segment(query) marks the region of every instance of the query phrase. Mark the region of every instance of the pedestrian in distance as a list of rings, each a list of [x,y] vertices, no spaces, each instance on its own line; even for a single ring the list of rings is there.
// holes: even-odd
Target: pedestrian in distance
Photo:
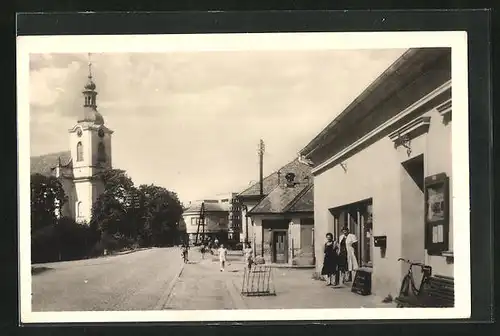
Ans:
[[[326,284],[328,286],[332,285],[332,279],[335,278],[335,287],[338,283],[335,275],[337,274],[338,254],[338,246],[337,242],[333,240],[333,233],[326,233],[326,241],[324,247],[324,259],[323,266],[321,271],[321,275],[325,276]]]
[[[188,255],[189,245],[184,243],[181,249],[181,255],[183,259],[184,263],[188,263]]]
[[[225,245],[221,244],[219,250],[218,248],[220,266],[220,270],[222,273],[225,269],[227,257],[227,249],[223,246]]]
[[[200,250],[202,259],[204,259],[204,257],[206,250],[205,244],[203,244],[200,246]]]
[[[245,266],[246,266],[248,270],[250,270],[253,264],[253,250],[251,247],[250,243],[246,243],[246,246],[243,252],[244,252],[244,258]]]

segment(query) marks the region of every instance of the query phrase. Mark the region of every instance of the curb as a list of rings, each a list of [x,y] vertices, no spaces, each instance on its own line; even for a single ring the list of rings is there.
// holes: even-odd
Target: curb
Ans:
[[[153,249],[153,247],[148,247],[150,248],[143,248],[132,250],[120,252],[110,254],[107,256],[113,256],[126,255],[131,253],[143,251]]]
[[[182,263],[180,269],[170,282],[167,288],[164,292],[162,296],[158,301],[153,310],[163,310],[167,303],[170,298],[173,289],[177,281],[180,277],[181,276],[184,269],[185,265],[186,264]]]

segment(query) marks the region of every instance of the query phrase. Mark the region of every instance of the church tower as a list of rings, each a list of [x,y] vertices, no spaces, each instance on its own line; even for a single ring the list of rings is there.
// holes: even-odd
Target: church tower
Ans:
[[[92,205],[104,190],[104,186],[98,177],[99,173],[112,168],[111,155],[111,136],[113,132],[104,125],[104,119],[97,109],[97,96],[96,85],[93,80],[92,73],[92,65],[89,53],[88,74],[88,79],[82,92],[83,96],[83,108],[80,113],[80,117],[74,127],[69,130],[72,162],[74,189],[74,194],[72,198],[74,209],[73,211],[75,220],[79,222],[90,222]]]

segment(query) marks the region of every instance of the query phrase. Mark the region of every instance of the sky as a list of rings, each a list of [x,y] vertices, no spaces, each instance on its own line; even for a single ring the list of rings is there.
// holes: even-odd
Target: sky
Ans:
[[[406,50],[400,49],[372,50],[239,51],[140,53],[110,53],[92,54],[92,72],[98,91],[97,104],[106,126],[114,131],[112,142],[112,167],[125,170],[136,184],[155,184],[176,192],[183,203],[229,192],[240,192],[258,179],[259,173],[257,149],[260,138],[265,141],[264,175],[268,175],[295,158],[300,150],[304,147],[374,80]],[[30,150],[32,156],[69,149],[69,131],[83,112],[83,97],[81,93],[88,76],[88,54],[56,54],[30,54]]]

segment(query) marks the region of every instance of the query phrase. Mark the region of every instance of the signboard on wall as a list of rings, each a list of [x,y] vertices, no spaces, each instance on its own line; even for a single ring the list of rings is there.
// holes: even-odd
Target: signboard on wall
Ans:
[[[429,255],[441,255],[441,253],[448,250],[449,246],[449,179],[445,173],[430,176],[425,178],[425,247]]]

